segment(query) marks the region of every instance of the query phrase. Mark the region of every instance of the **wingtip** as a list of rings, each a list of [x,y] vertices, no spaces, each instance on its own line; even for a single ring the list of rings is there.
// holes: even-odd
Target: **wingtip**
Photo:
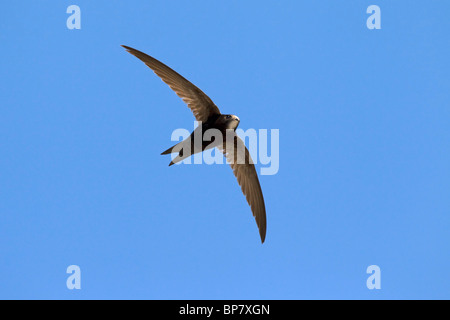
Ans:
[[[265,225],[260,231],[261,244],[264,244],[266,236],[266,230]]]

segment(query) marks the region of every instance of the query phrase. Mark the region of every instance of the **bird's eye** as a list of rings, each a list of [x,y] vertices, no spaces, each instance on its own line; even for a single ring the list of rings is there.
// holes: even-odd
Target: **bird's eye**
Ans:
[[[227,115],[226,118],[226,119],[230,119],[231,117],[231,115]]]

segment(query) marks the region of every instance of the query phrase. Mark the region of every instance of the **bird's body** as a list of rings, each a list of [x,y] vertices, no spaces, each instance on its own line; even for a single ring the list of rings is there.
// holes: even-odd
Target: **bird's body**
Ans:
[[[159,61],[148,55],[130,47],[122,46],[129,52],[141,60],[149,67],[166,83],[172,88],[175,92],[188,106],[192,111],[196,119],[200,124],[192,133],[188,138],[163,152],[162,154],[179,153],[168,166],[178,162],[196,153],[212,148],[216,147],[223,152],[228,161],[249,204],[255,217],[259,230],[261,241],[264,242],[266,233],[266,214],[264,200],[255,167],[248,151],[243,141],[234,133],[240,121],[237,116],[221,114],[218,108],[209,97],[193,84],[170,68]],[[209,130],[215,130],[220,133],[221,139],[214,139],[214,133],[211,140],[202,139]]]
[[[164,155],[178,152],[178,156],[168,165],[170,166],[187,158],[194,154],[216,147],[220,147],[222,145],[226,146],[227,130],[231,130],[234,132],[240,122],[239,118],[233,115],[213,115],[208,118],[206,122],[201,124],[193,131],[189,137],[168,149],[161,154]],[[222,139],[217,140],[215,136],[211,136],[211,140],[203,138],[209,130],[213,134],[211,130],[217,130]]]

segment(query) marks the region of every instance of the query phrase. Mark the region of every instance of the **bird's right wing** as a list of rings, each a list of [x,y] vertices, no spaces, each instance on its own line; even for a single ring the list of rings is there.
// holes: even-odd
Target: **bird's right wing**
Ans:
[[[211,115],[220,114],[220,111],[210,98],[197,87],[182,76],[161,62],[150,56],[142,52],[127,46],[122,45],[127,51],[141,60],[150,68],[186,103],[193,113],[197,121],[205,122]]]
[[[223,145],[217,147],[223,152],[235,175],[244,195],[246,196],[247,201],[250,206],[258,227],[262,243],[264,243],[266,232],[266,213],[264,199],[255,167],[249,152],[244,143],[235,132],[233,135],[233,140],[230,146],[231,141],[227,140]]]

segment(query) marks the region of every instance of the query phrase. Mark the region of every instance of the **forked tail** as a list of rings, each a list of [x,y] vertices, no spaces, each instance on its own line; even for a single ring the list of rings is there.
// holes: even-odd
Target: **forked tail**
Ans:
[[[176,145],[175,145],[171,147],[165,151],[161,153],[161,155],[165,155],[170,154],[174,151],[172,151]]]
[[[161,155],[165,155],[173,153],[178,153],[177,157],[176,157],[170,162],[169,166],[181,161],[189,156],[190,155],[184,155],[183,148],[180,146],[179,145],[185,141],[183,141],[171,147],[165,151],[161,153]]]

